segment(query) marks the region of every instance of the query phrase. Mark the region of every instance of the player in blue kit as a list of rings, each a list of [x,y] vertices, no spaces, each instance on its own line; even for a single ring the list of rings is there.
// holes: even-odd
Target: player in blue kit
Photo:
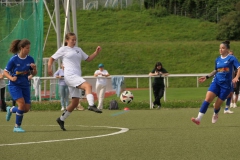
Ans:
[[[225,41],[220,44],[220,48],[219,49],[220,55],[215,61],[215,70],[217,71],[207,92],[206,95],[204,102],[203,102],[197,117],[195,118],[191,118],[192,121],[198,125],[199,125],[201,120],[203,116],[206,112],[210,103],[212,102],[215,97],[218,97],[215,103],[214,108],[214,113],[212,119],[212,123],[216,123],[218,119],[218,112],[219,114],[221,104],[222,104],[230,93],[231,91],[232,86],[232,82],[235,83],[237,82],[240,75],[240,71],[239,67],[240,67],[238,60],[234,56],[229,54],[230,45],[230,41]],[[234,67],[238,69],[238,71],[236,76],[233,80],[233,75],[232,75]]]
[[[30,41],[26,39],[22,39],[24,40],[15,40],[11,43],[10,50],[11,53],[19,53],[10,58],[10,59],[6,67],[5,66],[4,74],[9,80],[8,88],[13,100],[15,100],[18,106],[19,107],[7,107],[7,109],[6,120],[9,121],[11,117],[12,113],[16,113],[16,121],[15,126],[13,130],[13,132],[26,132],[21,127],[22,122],[23,118],[23,114],[29,111],[30,107],[30,89],[28,77],[30,74],[34,77],[37,73],[36,65],[34,63],[34,59],[29,55],[28,55],[30,51]]]

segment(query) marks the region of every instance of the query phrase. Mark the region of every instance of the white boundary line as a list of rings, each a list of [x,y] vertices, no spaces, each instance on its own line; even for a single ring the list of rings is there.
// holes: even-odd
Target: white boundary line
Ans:
[[[13,146],[22,145],[35,144],[48,143],[59,142],[68,141],[72,141],[86,139],[98,138],[102,137],[111,136],[127,132],[128,131],[130,130],[127,128],[116,127],[106,126],[89,126],[77,125],[75,126],[88,127],[101,127],[115,129],[120,129],[120,131],[111,133],[109,134],[100,135],[85,137],[77,138],[67,139],[51,140],[44,141],[30,142],[17,143],[7,144],[0,144],[0,147],[5,146]],[[39,125],[42,126],[58,126],[56,125]],[[2,124],[1,126],[3,126]]]

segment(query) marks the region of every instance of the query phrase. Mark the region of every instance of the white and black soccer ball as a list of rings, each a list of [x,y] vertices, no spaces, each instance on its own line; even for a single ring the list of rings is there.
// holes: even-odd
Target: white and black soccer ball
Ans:
[[[120,99],[122,102],[127,104],[133,101],[134,96],[133,96],[132,92],[128,91],[123,91],[120,96]]]

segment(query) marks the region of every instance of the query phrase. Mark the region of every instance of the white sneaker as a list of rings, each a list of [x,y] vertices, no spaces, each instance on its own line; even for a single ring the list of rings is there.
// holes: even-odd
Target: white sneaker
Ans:
[[[233,103],[233,108],[236,108],[237,107],[236,103]]]
[[[234,104],[235,103],[230,103],[230,108],[233,108]]]
[[[152,108],[155,108],[155,106],[153,102],[152,104]]]
[[[235,112],[231,111],[228,109],[229,110],[224,110],[224,114],[231,114]]]
[[[217,122],[218,118],[218,114],[216,114],[214,113],[212,117],[212,122],[213,124]]]
[[[61,111],[64,111],[66,109],[63,107],[62,106]]]

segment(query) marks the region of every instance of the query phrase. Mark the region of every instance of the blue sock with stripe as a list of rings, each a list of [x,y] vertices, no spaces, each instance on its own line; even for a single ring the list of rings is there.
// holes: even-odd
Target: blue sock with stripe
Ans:
[[[23,117],[23,115],[24,111],[18,109],[16,113],[16,124],[19,126],[21,126],[22,121]]]
[[[12,110],[12,113],[16,113],[18,109],[18,107],[14,107],[10,110]]]
[[[228,99],[227,97],[225,110],[228,110],[229,105],[230,107],[231,97],[229,97]]]

